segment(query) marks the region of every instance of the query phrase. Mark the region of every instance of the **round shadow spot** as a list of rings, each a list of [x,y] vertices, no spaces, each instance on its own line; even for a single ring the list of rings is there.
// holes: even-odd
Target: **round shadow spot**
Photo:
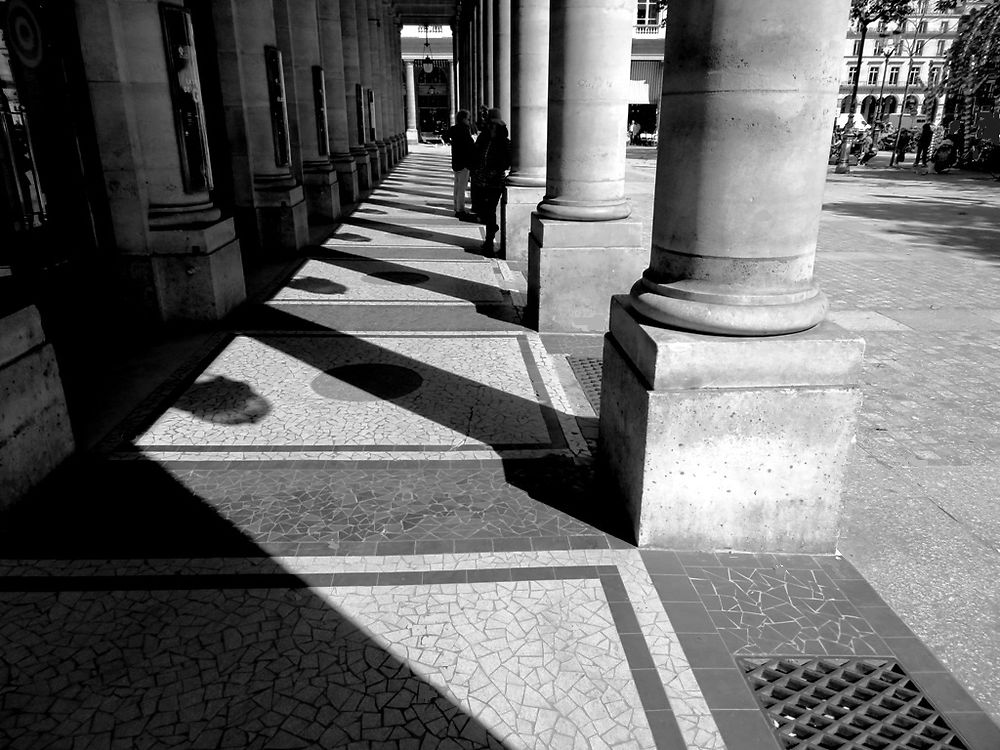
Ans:
[[[315,377],[310,385],[317,394],[329,399],[356,402],[397,399],[409,394],[420,388],[424,381],[423,377],[412,369],[396,365],[375,363],[361,363],[337,367],[326,371]]]
[[[406,285],[417,285],[430,280],[428,275],[421,273],[409,271],[381,271],[368,274],[372,279],[380,280],[388,283]]]
[[[342,284],[329,280],[316,277],[303,277],[289,281],[288,286],[295,289],[317,294],[326,294],[331,295],[342,294],[347,291],[347,287]]]

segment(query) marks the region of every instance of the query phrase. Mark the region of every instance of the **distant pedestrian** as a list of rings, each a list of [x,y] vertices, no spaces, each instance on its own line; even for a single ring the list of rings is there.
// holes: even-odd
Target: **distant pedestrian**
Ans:
[[[470,175],[474,186],[473,197],[473,208],[486,228],[485,240],[482,246],[483,253],[494,255],[494,238],[499,229],[497,222],[497,208],[503,191],[506,172],[511,164],[511,145],[506,124],[503,120],[499,109],[493,108],[488,111],[486,126],[479,135],[475,145],[475,161]]]
[[[902,164],[905,160],[905,155],[911,141],[910,131],[906,129],[901,129],[898,136],[895,155],[897,164]]]
[[[632,145],[640,145],[640,135],[642,131],[641,125],[636,120],[632,120],[629,127],[630,135],[630,141]]]
[[[448,129],[446,139],[451,147],[451,163],[454,175],[453,199],[455,216],[460,219],[472,218],[474,215],[466,210],[466,193],[468,186],[471,167],[475,158],[475,142],[473,138],[473,130],[470,111],[462,109],[457,112],[455,125]]]
[[[914,161],[914,166],[922,165],[926,168],[928,161],[930,148],[934,133],[932,127],[929,123],[925,123],[918,138]]]

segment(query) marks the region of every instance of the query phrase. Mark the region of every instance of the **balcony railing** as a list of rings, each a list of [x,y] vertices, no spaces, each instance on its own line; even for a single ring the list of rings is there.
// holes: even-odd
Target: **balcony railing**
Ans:
[[[634,30],[634,36],[639,37],[665,37],[665,28],[657,24],[655,25],[635,25]]]

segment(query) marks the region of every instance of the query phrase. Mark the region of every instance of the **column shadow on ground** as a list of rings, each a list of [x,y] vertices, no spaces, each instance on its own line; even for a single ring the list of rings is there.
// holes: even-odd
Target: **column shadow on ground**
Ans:
[[[301,577],[289,574],[246,536],[152,461],[120,463],[80,460],[53,475],[26,500],[1,516],[0,559],[84,561],[65,565],[43,562],[33,576],[0,576],[0,676],[0,736],[11,750],[74,745],[85,739],[100,745],[215,747],[371,747],[387,740],[411,738],[416,745],[504,749],[504,744],[471,715],[374,640],[335,605],[309,590],[308,585],[329,586],[333,577]],[[209,563],[205,569],[153,560],[161,555],[177,558],[258,558],[229,571]],[[88,559],[142,560],[141,564],[96,576],[73,574]]]
[[[350,226],[372,230],[423,241],[429,244],[440,244],[460,247],[468,251],[480,249],[482,240],[478,238],[472,238],[460,235],[454,235],[439,231],[410,226],[353,215],[342,223],[341,227]],[[352,233],[343,233],[339,230],[326,241],[338,241],[355,242],[363,236]],[[364,242],[372,242],[371,238],[364,238]]]

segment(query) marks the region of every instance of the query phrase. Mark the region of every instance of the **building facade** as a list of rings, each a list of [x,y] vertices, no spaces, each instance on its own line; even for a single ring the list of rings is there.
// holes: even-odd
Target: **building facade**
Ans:
[[[862,39],[862,31],[852,24],[846,31],[840,90],[840,112],[850,112],[853,84],[856,78],[858,83],[855,108],[868,122],[898,113],[926,115],[930,121],[940,121],[944,113],[944,103],[935,92],[943,77],[949,50],[955,39],[961,16],[986,2],[961,2],[952,10],[938,11],[933,0],[918,0],[914,5],[914,12],[906,22],[900,25],[877,23],[870,26]]]

